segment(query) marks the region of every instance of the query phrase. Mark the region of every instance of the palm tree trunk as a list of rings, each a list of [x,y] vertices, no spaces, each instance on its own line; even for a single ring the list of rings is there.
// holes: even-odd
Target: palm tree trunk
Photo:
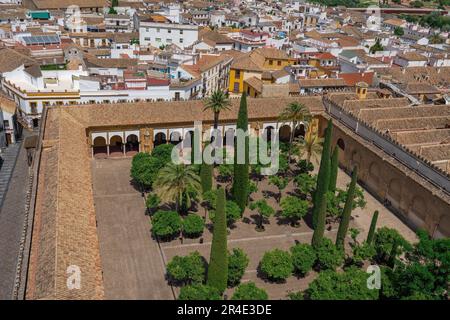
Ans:
[[[177,196],[176,199],[175,203],[176,207],[176,212],[180,214],[179,210],[180,206],[179,200],[179,196]]]
[[[214,129],[217,129],[218,127],[219,116],[219,112],[214,112]]]

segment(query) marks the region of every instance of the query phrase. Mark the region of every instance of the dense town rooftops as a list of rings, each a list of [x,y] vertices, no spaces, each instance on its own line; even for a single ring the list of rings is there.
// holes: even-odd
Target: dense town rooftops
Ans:
[[[108,6],[108,0],[31,0],[33,6],[39,9],[64,9],[70,6],[75,5],[81,8],[102,8]]]
[[[377,68],[376,72],[379,78],[391,81],[395,83],[403,83],[418,82],[418,81],[431,84],[439,88],[449,88],[450,84],[450,67],[418,67],[398,68]]]

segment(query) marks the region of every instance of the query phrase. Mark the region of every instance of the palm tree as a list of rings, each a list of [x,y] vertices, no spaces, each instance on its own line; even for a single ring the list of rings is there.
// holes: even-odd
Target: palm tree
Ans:
[[[289,148],[288,163],[292,162],[291,161],[291,154],[295,131],[299,123],[302,121],[306,128],[312,117],[308,108],[304,105],[300,103],[296,102],[292,102],[283,110],[279,116],[279,120],[284,121],[291,121],[293,125],[290,135]]]
[[[181,165],[177,165],[171,162],[160,170],[154,183],[154,191],[161,200],[167,202],[175,202],[177,212],[179,212],[183,196],[186,201],[187,207],[191,207],[191,192],[197,194],[201,194],[201,188],[200,177],[196,174],[195,169],[191,166]]]
[[[430,44],[440,44],[444,42],[444,39],[438,34],[436,33],[432,35],[429,39]]]
[[[309,126],[304,138],[300,138],[295,144],[296,149],[301,157],[306,153],[306,160],[308,164],[311,162],[311,157],[315,163],[318,163],[318,160],[321,154],[322,150],[323,139],[318,136],[317,130],[311,129],[314,127]]]
[[[205,99],[205,106],[204,111],[208,109],[210,109],[214,114],[214,129],[218,129],[218,124],[220,112],[224,110],[229,109],[230,102],[227,96],[224,92],[220,90],[215,90],[217,91],[213,92],[211,96]]]

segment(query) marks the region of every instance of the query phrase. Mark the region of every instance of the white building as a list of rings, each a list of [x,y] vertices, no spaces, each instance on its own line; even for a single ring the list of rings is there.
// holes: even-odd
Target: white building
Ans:
[[[198,40],[198,26],[185,24],[178,24],[167,22],[153,22],[141,21],[139,29],[140,45],[144,47],[149,46],[158,47],[174,44],[183,49],[190,46]]]
[[[87,71],[75,70],[65,70],[41,71],[39,65],[33,65],[26,67],[22,65],[17,68],[9,72],[4,72],[1,84],[3,90],[9,98],[13,99],[18,106],[19,116],[22,120],[30,126],[37,127],[44,106],[55,105],[76,104],[79,100],[80,94],[78,77],[81,75],[87,75]]]

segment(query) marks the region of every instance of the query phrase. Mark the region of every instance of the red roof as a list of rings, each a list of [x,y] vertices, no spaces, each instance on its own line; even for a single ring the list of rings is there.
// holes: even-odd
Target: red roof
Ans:
[[[250,30],[241,30],[240,33],[252,36],[258,37],[266,35],[268,35],[268,33],[264,32],[254,32]]]
[[[315,55],[313,56],[316,58],[325,60],[324,59],[332,60],[330,59],[336,59],[336,57],[330,53],[328,52],[324,52],[322,53],[318,53]]]
[[[372,84],[373,80],[374,72],[365,72],[361,73],[340,73],[339,76],[340,78],[344,79],[345,82],[347,86],[355,86],[356,83],[361,82],[361,81],[366,83],[370,86]]]
[[[150,86],[165,86],[169,85],[170,81],[168,79],[164,79],[148,78],[147,80],[147,84]]]

